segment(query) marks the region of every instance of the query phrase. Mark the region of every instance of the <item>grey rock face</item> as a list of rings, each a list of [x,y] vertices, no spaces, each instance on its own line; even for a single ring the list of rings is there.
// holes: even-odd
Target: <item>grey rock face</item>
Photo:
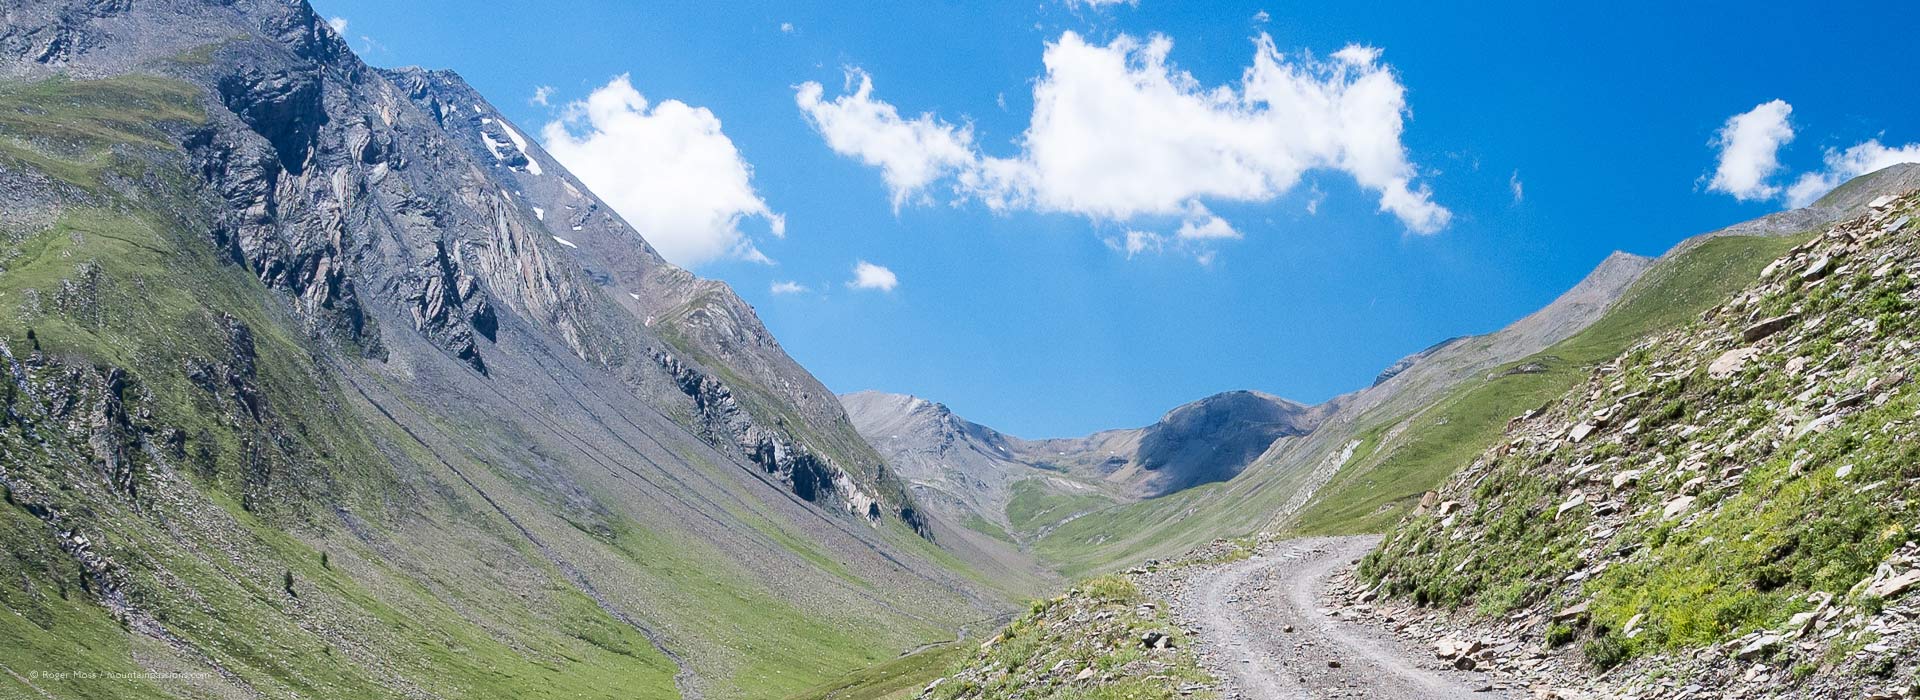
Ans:
[[[1155,487],[1163,493],[1178,490],[1198,484],[1231,479],[1280,439],[1310,433],[1325,413],[1303,404],[1254,391],[1236,391],[1219,394],[1176,408],[1143,432],[1135,459],[1141,469],[1156,473]]]
[[[1289,439],[1309,434],[1339,405],[1330,403],[1312,407],[1258,392],[1234,391],[1211,396],[1173,409],[1152,425],[1135,429],[1105,431],[1082,438],[1051,439],[1026,442],[1022,449],[1037,462],[1072,472],[1092,475],[1122,488],[1125,493],[1142,498],[1162,495],[1203,484],[1231,479],[1271,449]]]
[[[1432,356],[1452,344],[1465,338],[1465,336],[1457,336],[1439,342],[1421,351],[1402,358],[1380,372],[1370,386],[1378,386],[1399,375],[1415,364]]]
[[[902,518],[918,531],[929,532],[916,512],[903,485],[888,476],[882,459],[859,437],[830,392],[788,356],[747,305],[724,283],[700,278],[663,260],[645,239],[452,72],[409,68],[380,72],[436,123],[450,141],[525,204],[520,219],[547,236],[541,246],[579,266],[579,288],[595,289],[618,306],[620,324],[639,322],[645,354],[693,404],[686,420],[715,444],[737,450],[795,488],[858,515],[876,517],[882,510]],[[791,427],[781,427],[789,417],[796,419],[817,442],[800,441]],[[725,392],[730,407],[722,410],[715,393]],[[722,381],[714,368],[723,366],[734,379]],[[566,337],[578,337],[578,328],[561,328]],[[610,360],[626,366],[627,357]]]

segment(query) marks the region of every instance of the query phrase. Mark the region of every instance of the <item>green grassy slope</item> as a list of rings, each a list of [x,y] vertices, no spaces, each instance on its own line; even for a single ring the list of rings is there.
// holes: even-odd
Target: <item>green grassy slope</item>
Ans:
[[[1006,507],[1006,517],[1014,533],[1022,537],[1029,537],[1070,519],[1077,515],[1113,503],[1112,499],[1098,492],[1068,493],[1048,486],[1043,479],[1027,479],[1014,484],[1011,497]]]
[[[788,700],[904,700],[915,697],[930,683],[948,673],[965,658],[968,647],[961,643],[940,645],[866,668],[791,696]]]
[[[1587,376],[1593,366],[1610,360],[1639,339],[1691,322],[1697,315],[1751,282],[1765,265],[1804,238],[1722,237],[1711,239],[1669,258],[1647,272],[1614,307],[1587,329],[1538,354],[1494,371],[1493,377],[1464,383],[1411,418],[1402,433],[1380,445],[1388,427],[1383,424],[1367,432],[1355,457],[1295,520],[1294,528],[1306,534],[1346,534],[1382,531],[1396,522],[1426,493],[1499,438],[1508,421],[1558,396]]]

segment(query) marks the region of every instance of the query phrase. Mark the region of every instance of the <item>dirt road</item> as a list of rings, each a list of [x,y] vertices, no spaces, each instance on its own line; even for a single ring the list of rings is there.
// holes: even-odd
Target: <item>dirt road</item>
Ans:
[[[1321,606],[1320,596],[1333,572],[1363,556],[1378,540],[1374,537],[1301,538],[1263,546],[1258,554],[1243,561],[1184,570],[1167,586],[1174,614],[1195,631],[1201,659],[1225,685],[1225,700],[1252,700],[1344,697],[1401,700],[1502,698],[1480,674],[1452,670],[1424,649],[1417,649],[1367,625],[1337,617]]]

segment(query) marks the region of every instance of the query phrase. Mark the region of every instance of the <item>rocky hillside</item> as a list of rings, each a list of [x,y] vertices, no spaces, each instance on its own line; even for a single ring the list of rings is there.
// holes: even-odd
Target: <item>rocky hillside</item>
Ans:
[[[0,600],[12,614],[0,616],[0,694],[25,697],[172,696],[443,697],[778,697],[995,613],[1025,570],[984,557],[978,572],[928,540],[940,536],[821,385],[791,361],[731,290],[663,263],[645,240],[452,73],[368,68],[304,3],[155,1],[8,4],[0,31],[0,458]]]
[[[1913,544],[1920,515],[1920,445],[1911,439],[1920,404],[1913,387],[1915,337],[1920,331],[1920,194],[1872,199],[1866,215],[1820,231],[1766,266],[1757,281],[1680,329],[1641,339],[1613,360],[1594,368],[1573,392],[1512,419],[1504,438],[1432,493],[1362,566],[1360,575],[1387,597],[1444,611],[1418,624],[1479,638],[1489,648],[1543,648],[1547,652],[1492,660],[1515,673],[1548,674],[1571,668],[1600,670],[1594,689],[1646,697],[1690,693],[1851,698],[1910,693],[1920,681],[1920,639],[1910,621],[1920,612],[1920,546]]]

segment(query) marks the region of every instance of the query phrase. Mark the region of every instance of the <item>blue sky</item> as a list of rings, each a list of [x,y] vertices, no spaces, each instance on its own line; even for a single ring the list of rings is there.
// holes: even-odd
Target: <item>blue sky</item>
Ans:
[[[1794,198],[1856,169],[1920,155],[1911,38],[1920,10],[1900,3],[1188,3],[1168,0],[1091,7],[1058,1],[924,3],[496,3],[316,0],[316,10],[345,21],[345,36],[372,64],[453,68],[576,171],[602,172],[627,217],[718,235],[675,248],[699,273],[730,282],[757,310],[794,357],[832,388],[897,390],[948,403],[960,414],[1025,437],[1069,435],[1152,422],[1164,409],[1224,389],[1259,389],[1313,403],[1365,385],[1390,362],[1449,336],[1494,330],[1539,307],[1580,278],[1612,250],[1656,255],[1686,236],[1784,208]],[[1304,86],[1339,94],[1344,111],[1253,100],[1242,82],[1262,36]],[[644,155],[696,143],[728,158],[697,197],[647,196],[650,188],[687,183]],[[1134,77],[1170,76],[1174,92],[1103,103],[1098,78],[1107,57]],[[1037,87],[1099,104],[1131,104],[1125,120],[1067,109],[1050,98],[1046,128],[1034,120]],[[841,113],[803,110],[807,83],[821,86],[814,106],[894,107],[900,122],[866,125]],[[1258,163],[1258,187],[1200,186],[1226,161]],[[872,163],[947,164],[935,178]],[[1006,165],[1015,184],[983,187],[978,179]],[[1382,191],[1405,186],[1409,199],[1383,212]],[[890,272],[853,285],[862,260]],[[566,106],[601,91],[601,113]],[[846,92],[868,76],[872,91],[855,104]],[[1164,37],[1164,62],[1151,65],[1152,37]],[[1318,133],[1296,122],[1331,115]],[[1379,49],[1378,57],[1340,51],[1352,45]],[[1238,237],[1182,238],[1179,229]],[[633,93],[604,90],[618,75]],[[887,135],[919,134],[926,142],[901,143]]]

